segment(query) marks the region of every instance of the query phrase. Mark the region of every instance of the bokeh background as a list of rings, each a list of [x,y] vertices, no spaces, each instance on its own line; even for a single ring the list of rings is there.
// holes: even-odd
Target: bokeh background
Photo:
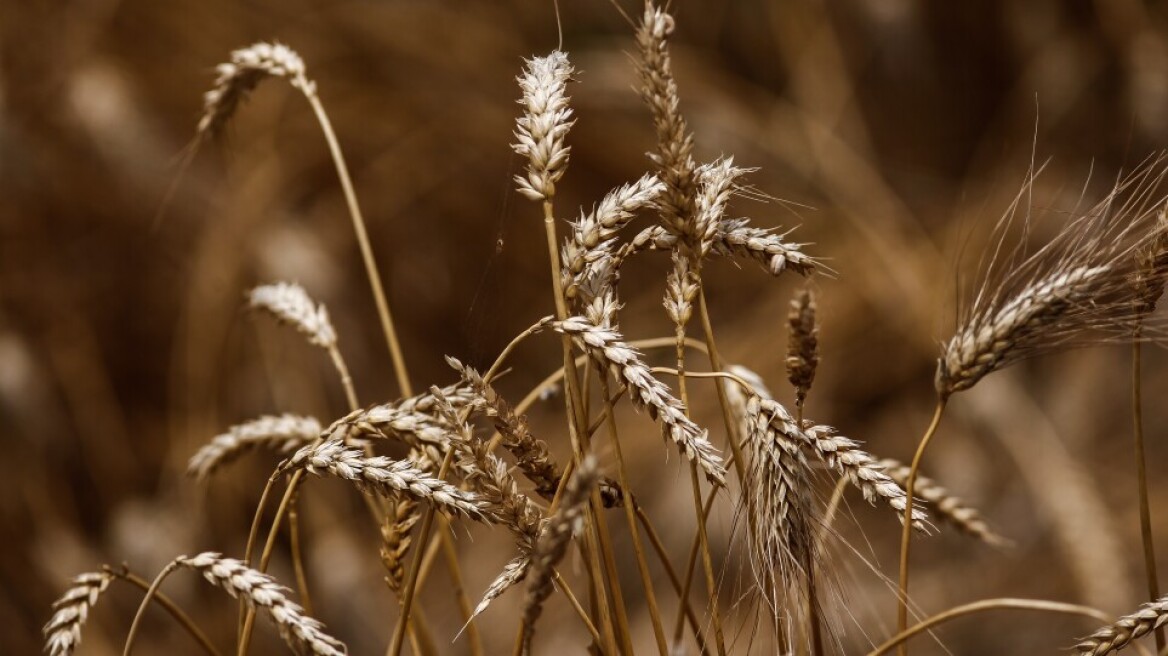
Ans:
[[[200,487],[183,476],[187,457],[228,425],[268,412],[296,411],[329,420],[344,412],[344,400],[326,359],[290,332],[242,312],[242,292],[258,282],[294,279],[328,305],[365,404],[398,396],[333,166],[308,106],[282,82],[267,82],[239,112],[223,139],[203,147],[180,178],[178,169],[218,62],[254,40],[280,40],[300,52],[331,116],[352,170],[416,385],[451,382],[443,353],[485,367],[509,337],[552,309],[538,211],[511,189],[520,162],[509,149],[521,59],[557,47],[557,19],[551,2],[277,1],[17,0],[0,3],[0,441],[0,652],[37,654],[52,602],[76,573],[123,562],[148,578],[175,555],[213,549],[237,556],[273,456],[257,455]],[[1164,5],[1133,0],[928,2],[908,0],[677,2],[673,56],[685,111],[704,159],[732,153],[759,190],[783,201],[736,201],[732,212],[788,229],[837,273],[814,283],[821,302],[823,360],[807,415],[864,441],[876,454],[907,459],[931,412],[937,344],[952,330],[955,293],[979,244],[1025,181],[1032,160],[1046,165],[1034,188],[1034,206],[1059,209],[1102,197],[1116,177],[1168,143],[1168,19]],[[1027,362],[956,398],[926,464],[929,473],[978,507],[1014,546],[996,551],[945,530],[915,547],[913,598],[926,613],[987,596],[1036,597],[1093,604],[1111,614],[1133,611],[1144,595],[1130,442],[1130,355],[1124,347],[1099,347]],[[564,46],[578,69],[571,162],[556,207],[566,219],[645,170],[654,132],[634,88],[632,29],[608,1],[576,0],[560,6]],[[313,482],[303,495],[311,577],[321,616],[356,654],[381,653],[393,625],[391,598],[381,581],[375,535],[353,494],[335,482]],[[839,653],[858,653],[891,633],[893,595],[873,570],[895,578],[898,523],[851,496],[828,565],[828,602]],[[785,306],[798,279],[722,262],[706,271],[715,327],[727,358],[756,368],[787,401],[782,365]],[[953,623],[918,641],[914,654],[1053,654],[1095,627],[1083,619],[999,613]],[[679,561],[693,532],[686,477],[644,416],[626,419],[638,490]],[[1168,357],[1155,347],[1145,351],[1146,419],[1157,539],[1168,546],[1166,495]],[[625,331],[635,338],[670,334],[660,303],[666,260],[649,254],[631,265],[623,283]],[[81,653],[118,653],[141,593],[116,583],[91,616]],[[236,616],[226,598],[186,573],[165,588],[226,647]],[[504,536],[476,529],[459,534],[470,595],[476,596],[511,556]],[[500,389],[515,400],[555,366],[558,341],[543,337],[520,349]],[[537,635],[536,653],[579,649],[580,631],[561,600],[554,601]],[[193,645],[160,612],[150,612],[139,652],[195,653]],[[724,509],[712,528],[731,593],[743,573],[732,509]],[[509,648],[521,595],[514,592],[489,611],[484,632],[496,649]],[[422,601],[437,634],[451,637],[458,629],[440,571]],[[621,563],[641,646],[653,650],[631,558]],[[554,402],[531,415],[560,455],[566,451]],[[269,627],[260,625],[255,654],[279,649]],[[707,390],[697,415],[715,427],[717,415]],[[663,584],[658,591],[671,615],[676,603]],[[612,518],[619,545],[627,542],[621,518]],[[290,581],[282,555],[274,572]]]

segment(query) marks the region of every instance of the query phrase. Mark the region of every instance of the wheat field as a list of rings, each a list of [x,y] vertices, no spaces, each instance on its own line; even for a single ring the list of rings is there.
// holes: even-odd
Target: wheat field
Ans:
[[[1122,649],[1163,655],[1168,607],[1154,570],[1165,536],[1165,310],[1159,307],[1168,267],[1168,14],[1140,3],[918,3],[890,1],[691,3],[160,3],[102,0],[67,7],[11,2],[0,9],[0,165],[0,425],[11,457],[0,493],[0,649],[3,653],[622,654],[1106,654]]]

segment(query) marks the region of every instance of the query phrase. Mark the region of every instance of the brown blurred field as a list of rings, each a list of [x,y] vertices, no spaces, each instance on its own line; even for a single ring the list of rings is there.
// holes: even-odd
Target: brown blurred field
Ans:
[[[287,43],[303,55],[349,160],[416,385],[453,381],[444,353],[484,367],[512,335],[553,309],[537,208],[512,191],[520,163],[510,150],[521,60],[557,47],[556,17],[551,2],[286,1],[8,0],[0,4],[0,432],[5,454],[0,495],[0,653],[38,654],[51,604],[76,573],[123,562],[149,578],[175,555],[213,549],[237,556],[273,456],[257,454],[199,487],[183,475],[188,456],[226,426],[266,412],[297,411],[332,420],[346,409],[328,362],[289,331],[243,313],[243,292],[255,283],[296,279],[329,306],[364,404],[398,396],[334,169],[304,99],[276,81],[261,86],[219,141],[202,148],[183,177],[176,178],[216,65],[234,49],[265,38]],[[908,460],[932,408],[937,345],[953,329],[955,288],[991,227],[1024,182],[1032,159],[1047,166],[1034,187],[1034,205],[1058,209],[1105,194],[1116,177],[1168,144],[1168,9],[1131,0],[937,2],[890,0],[681,2],[673,53],[683,104],[703,159],[732,153],[759,190],[784,201],[738,201],[731,210],[764,226],[787,226],[837,273],[819,280],[823,360],[807,413],[885,456]],[[948,531],[915,544],[913,596],[926,613],[989,596],[1033,597],[1085,603],[1119,615],[1145,600],[1131,448],[1128,349],[1099,347],[1036,360],[996,375],[952,403],[926,470],[983,511],[1014,546],[998,552]],[[571,159],[556,208],[569,217],[648,169],[653,126],[633,87],[632,30],[608,1],[562,2],[563,45],[578,69]],[[321,617],[355,654],[381,653],[394,623],[377,556],[377,538],[356,497],[337,482],[313,482],[303,495],[311,577]],[[827,602],[843,653],[861,653],[893,631],[894,594],[864,563],[895,579],[898,524],[851,495]],[[784,311],[796,280],[719,262],[708,269],[708,294],[725,357],[762,372],[784,402]],[[1086,620],[1002,612],[958,621],[914,643],[913,654],[1053,654],[1096,627]],[[670,547],[683,554],[694,528],[684,471],[648,422],[629,413],[627,425],[639,428],[635,488],[663,522]],[[1145,420],[1159,551],[1168,546],[1168,356],[1152,347],[1145,352]],[[625,331],[633,338],[672,334],[660,305],[666,258],[650,255],[633,263],[623,283]],[[89,621],[81,654],[118,654],[141,593],[116,584]],[[218,592],[183,573],[166,588],[223,645],[229,644],[236,611]],[[504,539],[480,528],[459,534],[472,599],[508,560]],[[555,366],[558,341],[541,337],[520,349],[500,390],[517,398]],[[541,624],[536,654],[583,645],[567,608],[556,600]],[[139,653],[197,653],[187,636],[154,611],[139,642]],[[458,623],[439,574],[421,601],[438,635],[454,636]],[[483,632],[499,650],[511,646],[519,594],[488,610]],[[531,416],[559,452],[568,452],[551,403]],[[727,511],[713,526],[733,579],[739,554],[726,549],[735,518]],[[261,625],[253,654],[281,649],[270,628]],[[652,635],[638,610],[639,644],[652,651]],[[158,209],[176,177],[175,193],[156,224]],[[621,574],[635,590],[636,572],[630,559]],[[698,419],[717,419],[713,404],[697,408]]]

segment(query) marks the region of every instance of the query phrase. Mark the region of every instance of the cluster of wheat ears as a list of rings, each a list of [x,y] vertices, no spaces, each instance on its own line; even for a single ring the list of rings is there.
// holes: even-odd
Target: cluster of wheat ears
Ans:
[[[249,292],[248,305],[295,329],[331,357],[351,408],[329,425],[298,415],[267,416],[233,427],[193,455],[188,469],[200,482],[251,449],[267,449],[286,456],[267,481],[241,559],[210,552],[175,558],[151,583],[121,566],[80,575],[58,603],[44,631],[50,655],[69,655],[79,645],[89,610],[113,581],[130,582],[147,591],[124,644],[129,655],[145,608],[159,603],[211,654],[221,653],[159,586],[175,569],[195,570],[241,603],[237,653],[247,653],[255,615],[267,616],[294,652],[341,655],[347,648],[313,617],[295,508],[307,474],[351,481],[380,531],[385,578],[399,610],[387,654],[435,652],[423,615],[410,610],[438,558],[460,580],[454,523],[479,522],[511,533],[515,555],[475,604],[456,588],[465,629],[457,638],[483,654],[475,619],[501,594],[524,594],[522,617],[515,620],[515,655],[532,652],[542,607],[556,593],[570,603],[597,654],[633,653],[629,613],[615,572],[619,559],[635,560],[656,645],[662,655],[692,647],[706,655],[734,650],[723,621],[738,602],[727,598],[712,559],[706,521],[716,503],[733,506],[756,619],[785,651],[818,655],[837,650],[816,584],[833,514],[848,483],[872,503],[887,506],[903,524],[896,633],[869,653],[906,652],[906,640],[956,616],[1002,608],[1086,615],[1106,624],[1075,647],[1098,656],[1124,647],[1168,622],[1168,600],[1157,593],[1144,489],[1144,533],[1150,597],[1143,609],[1116,620],[1088,607],[1042,600],[994,599],[969,604],[909,623],[909,552],[913,534],[948,526],[992,545],[1001,541],[976,510],[918,471],[950,397],[1014,362],[1063,347],[1106,340],[1130,342],[1137,367],[1140,343],[1158,336],[1153,314],[1168,272],[1168,228],[1157,189],[1164,166],[1159,158],[1119,182],[1103,202],[1075,214],[1046,244],[1034,248],[1018,236],[1016,216],[1028,216],[1024,192],[1004,215],[960,311],[955,332],[942,344],[936,376],[937,410],[909,465],[871,455],[861,444],[802,416],[819,360],[816,298],[805,285],[790,302],[787,371],[796,399],[792,411],[775,400],[757,375],[720,358],[702,282],[702,266],[713,257],[753,261],[774,275],[814,276],[825,268],[788,236],[726,215],[730,198],[746,192],[743,169],[727,156],[704,164],[693,157],[694,138],[681,112],[668,46],[672,17],[650,3],[637,24],[635,59],[642,98],[650,109],[657,140],[650,173],[610,192],[573,222],[557,220],[556,187],[568,168],[574,115],[566,92],[574,67],[562,50],[528,60],[518,80],[522,94],[513,147],[527,167],[515,180],[518,192],[542,210],[555,315],[534,318],[484,373],[447,357],[457,381],[416,394],[406,368],[352,184],[319,96],[300,56],[284,45],[262,43],[234,52],[207,94],[196,143],[208,141],[223,129],[246,96],[265,78],[283,78],[308,100],[324,132],[343,188],[403,398],[394,402],[361,407],[326,308],[294,283],[267,284]],[[669,554],[631,488],[614,410],[624,397],[656,423],[689,468],[696,528],[689,554]],[[622,337],[618,285],[624,261],[647,250],[668,251],[672,261],[663,303],[675,335],[637,343]],[[515,347],[537,334],[560,336],[563,367],[516,405],[491,387]],[[525,420],[524,411],[553,385],[562,385],[571,459],[559,463]],[[711,378],[724,421],[718,441],[690,418],[690,397],[697,378]],[[298,597],[265,572],[286,524]],[[668,573],[668,594],[678,596],[677,617],[663,617],[649,559]],[[813,466],[833,473],[840,482],[829,504],[814,503]],[[588,589],[574,591],[558,568],[569,549],[576,552]],[[616,553],[608,523],[626,521],[633,553]],[[673,349],[677,366],[650,368],[641,354],[647,349]],[[636,216],[658,218],[635,235],[625,230]],[[402,460],[377,454],[398,441]],[[1137,441],[1138,477],[1143,483],[1142,445]]]

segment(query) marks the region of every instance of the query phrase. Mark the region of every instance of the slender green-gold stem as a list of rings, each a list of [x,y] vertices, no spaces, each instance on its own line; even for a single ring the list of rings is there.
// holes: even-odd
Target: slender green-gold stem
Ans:
[[[123,656],[130,656],[136,636],[139,630],[144,613],[150,602],[154,597],[162,583],[169,574],[179,567],[178,561],[171,561],[157,576],[147,590],[143,599],[135,615],[127,636],[123,652]]]
[[[300,604],[308,615],[314,615],[312,602],[307,583],[307,577],[303,562],[302,549],[299,526],[298,499],[294,499],[288,514],[291,556],[297,588],[300,599]]]
[[[1149,598],[1153,602],[1160,598],[1156,561],[1152,529],[1148,489],[1142,415],[1142,383],[1141,366],[1142,354],[1140,329],[1137,327],[1132,346],[1132,403],[1135,461],[1137,476],[1141,533]],[[1157,651],[1163,651],[1166,645],[1164,626],[1157,626],[1154,634]]]
[[[413,396],[406,366],[386,296],[382,286],[379,270],[370,243],[363,218],[344,158],[329,119],[316,93],[312,91],[305,91],[305,95],[314,112],[322,130],[336,168],[342,189],[353,224],[359,247],[370,283],[379,318],[393,365],[399,388],[403,396]]]
[[[898,633],[906,631],[908,619],[909,562],[911,538],[913,527],[912,515],[914,506],[915,485],[919,467],[926,449],[936,432],[945,409],[947,400],[947,396],[940,396],[931,421],[914,454],[905,486],[905,507],[903,519],[900,554],[900,571],[897,604],[897,625]],[[907,647],[902,641],[898,647],[898,655],[907,656]]]
[[[926,619],[910,628],[899,631],[897,635],[869,652],[866,656],[880,656],[889,652],[894,648],[901,646],[909,639],[942,623],[968,615],[986,611],[1007,609],[1037,611],[1085,616],[1104,622],[1111,622],[1110,616],[1097,609],[1081,605],[1041,600],[1006,598],[1000,598],[974,602],[949,609]],[[1145,650],[1137,644],[1137,649],[1146,654]]]
[[[718,602],[718,586],[709,549],[708,535],[700,482],[696,463],[690,461],[690,476],[696,517],[697,531],[701,557],[707,585],[708,607],[714,634],[715,646],[719,655],[724,656],[726,652]],[[685,325],[678,325],[676,331],[676,345],[675,349],[677,368],[679,395],[687,416],[691,412],[685,374]],[[679,611],[678,620],[675,624],[674,641],[680,642],[683,624],[680,620],[684,616]],[[716,496],[716,489],[711,491],[711,497]]]
[[[683,594],[683,588],[681,580],[668,555],[667,550],[653,526],[648,516],[636,501],[635,497],[629,497],[625,502],[634,504],[637,516],[643,527],[666,572],[675,591],[679,596],[679,601],[694,633],[695,639],[703,656],[709,656],[708,648],[697,617],[688,601],[687,595]],[[706,514],[708,515],[713,497],[712,495],[707,501]],[[697,547],[696,543],[692,554],[695,559]]]
[[[213,645],[205,634],[182,609],[167,596],[156,589],[154,593],[154,600],[166,610],[199,644],[210,656],[220,656],[220,651]],[[108,570],[112,575],[129,583],[146,592],[150,591],[151,583],[131,572],[124,570],[115,570]]]
[[[646,598],[646,603],[658,648],[662,656],[667,656],[669,650],[663,628],[651,575],[645,555],[638,528],[633,504],[627,501],[623,505],[638,568]],[[631,494],[632,487],[628,475],[614,414],[613,404],[607,371],[600,371],[600,389],[605,402],[606,423],[611,441],[617,458],[619,482],[626,494]]]

